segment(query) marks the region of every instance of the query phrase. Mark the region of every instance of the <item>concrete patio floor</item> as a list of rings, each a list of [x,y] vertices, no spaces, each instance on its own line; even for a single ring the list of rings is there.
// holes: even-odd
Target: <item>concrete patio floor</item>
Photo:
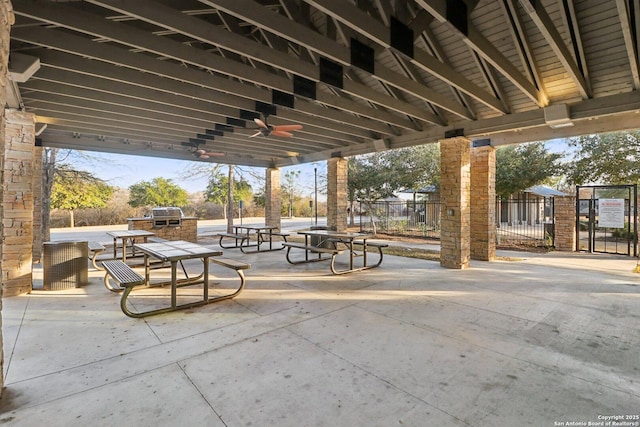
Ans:
[[[119,295],[104,289],[101,272],[90,270],[90,285],[65,291],[36,290],[30,295],[3,299],[3,322],[6,388],[0,403],[0,424],[15,426],[368,426],[552,426],[604,421],[606,417],[640,415],[640,275],[632,273],[637,261],[630,257],[563,253],[521,254],[518,261],[474,262],[469,270],[442,269],[436,262],[388,256],[378,269],[341,276],[331,276],[326,262],[292,267],[286,263],[283,252],[246,255],[228,249],[224,255],[251,262],[246,290],[235,299],[193,309],[140,319],[127,318],[119,309]],[[236,274],[212,265],[213,285],[224,286]]]

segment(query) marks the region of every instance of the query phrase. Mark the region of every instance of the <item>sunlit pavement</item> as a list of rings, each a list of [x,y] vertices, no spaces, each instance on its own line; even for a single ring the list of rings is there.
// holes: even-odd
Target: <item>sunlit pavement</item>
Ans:
[[[467,270],[442,269],[437,262],[386,256],[380,268],[341,276],[331,276],[327,262],[290,266],[282,251],[247,255],[228,249],[224,255],[251,263],[245,291],[233,300],[143,319],[128,318],[119,309],[119,296],[102,286],[103,273],[90,269],[90,285],[65,291],[36,290],[30,295],[3,299],[5,391],[0,402],[0,423],[15,426],[352,426],[552,426],[570,422],[597,422],[610,415],[637,415],[640,411],[640,296],[634,258],[570,253],[518,254],[514,261],[474,262]],[[235,273],[212,265],[212,291],[235,279]],[[36,289],[43,273],[36,265]],[[203,238],[203,243],[214,244],[213,238]]]

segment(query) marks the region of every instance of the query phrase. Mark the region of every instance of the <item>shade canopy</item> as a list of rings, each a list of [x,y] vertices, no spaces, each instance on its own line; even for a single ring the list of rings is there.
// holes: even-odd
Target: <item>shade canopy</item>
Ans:
[[[11,32],[9,105],[37,114],[38,143],[46,146],[264,167],[278,167],[435,142],[448,137],[465,136],[478,145],[498,145],[636,128],[640,109],[637,23],[640,11],[637,0],[372,0],[368,1],[334,0],[13,0],[16,23]],[[252,135],[257,133],[256,117],[273,126],[299,124],[292,137]]]

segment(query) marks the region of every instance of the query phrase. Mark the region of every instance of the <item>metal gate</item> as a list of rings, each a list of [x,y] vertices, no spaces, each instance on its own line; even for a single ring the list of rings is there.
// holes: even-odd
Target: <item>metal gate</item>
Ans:
[[[637,184],[627,185],[576,186],[576,230],[577,236],[576,245],[576,251],[587,251],[591,253],[601,253],[622,254],[632,256],[637,256],[638,231]]]

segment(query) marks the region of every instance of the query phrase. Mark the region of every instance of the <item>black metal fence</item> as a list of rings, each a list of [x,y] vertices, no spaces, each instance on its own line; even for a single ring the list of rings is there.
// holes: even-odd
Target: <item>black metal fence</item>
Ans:
[[[377,201],[375,202],[358,202],[355,215],[362,231],[375,231],[391,234],[426,237],[436,239],[440,239],[440,203],[423,201]]]
[[[389,234],[420,237],[434,239],[440,239],[440,201],[386,201],[366,202],[360,201],[355,206],[352,225],[359,225],[362,231],[374,231]],[[523,196],[519,198],[496,201],[496,235],[497,243],[503,245],[537,245],[552,246],[554,234],[554,205],[552,197]]]
[[[549,246],[553,246],[555,230],[554,209],[554,198],[534,196],[527,193],[516,198],[497,201],[496,206],[496,235],[498,244],[535,244]]]

